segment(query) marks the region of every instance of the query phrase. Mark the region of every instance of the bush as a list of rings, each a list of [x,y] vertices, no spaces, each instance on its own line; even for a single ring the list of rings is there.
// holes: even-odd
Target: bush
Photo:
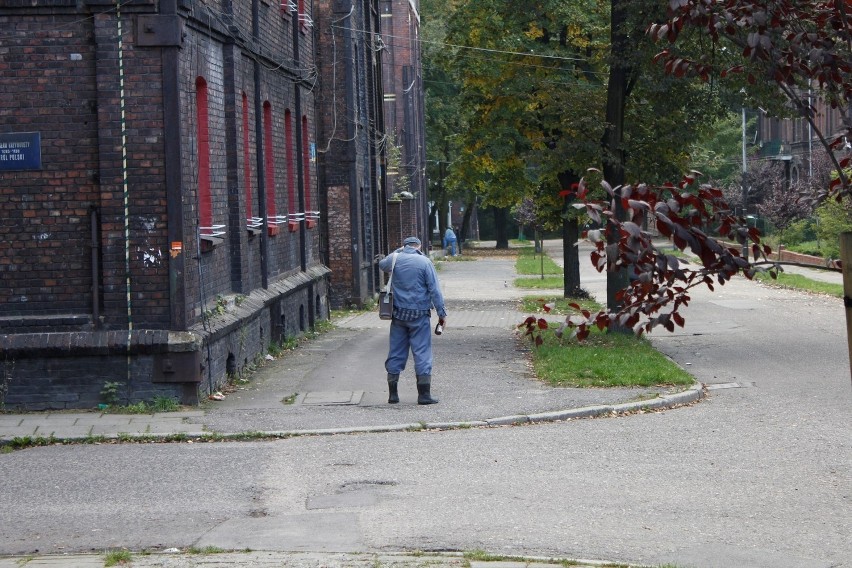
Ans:
[[[819,222],[817,234],[825,258],[838,258],[840,254],[839,245],[839,236],[841,232],[852,231],[852,209],[846,201],[839,203],[833,200],[827,200],[818,207],[816,211]]]
[[[803,244],[809,241],[816,241],[816,223],[814,219],[802,219],[793,223],[784,231],[783,238],[788,248]]]

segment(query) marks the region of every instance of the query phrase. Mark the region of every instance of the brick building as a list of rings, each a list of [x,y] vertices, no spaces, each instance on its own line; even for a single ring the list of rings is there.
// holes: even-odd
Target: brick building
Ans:
[[[423,95],[419,52],[417,2],[409,0],[315,0],[317,38],[320,44],[318,62],[322,79],[319,86],[319,171],[322,206],[321,222],[329,251],[324,255],[331,270],[329,295],[332,306],[362,305],[380,289],[384,280],[378,269],[376,256],[400,246],[405,236],[418,235],[427,243],[426,222],[425,145],[423,141]],[[400,183],[400,176],[405,176],[406,185]]]
[[[383,59],[383,102],[388,142],[397,145],[399,153],[398,165],[391,163],[388,173],[387,190],[392,199],[413,201],[400,206],[400,222],[402,234],[390,234],[391,248],[397,247],[407,235],[416,235],[426,244],[432,239],[429,230],[429,205],[426,179],[425,106],[421,56],[419,0],[380,0]]]
[[[191,404],[264,356],[270,341],[298,335],[328,315],[328,267],[321,261],[320,196],[316,167],[316,73],[312,2],[136,0],[118,3],[99,0],[0,0],[0,209],[0,408],[77,408],[97,405],[106,382],[119,383],[118,398],[125,403],[169,395]]]
[[[794,183],[811,175],[813,153],[824,151],[817,136],[804,118],[780,118],[769,116],[761,112],[756,112],[757,120],[757,142],[759,146],[758,157],[778,162],[784,169],[786,179]],[[827,141],[832,142],[841,137],[845,137],[848,130],[846,124],[852,121],[852,113],[845,114],[842,110],[833,108],[820,97],[814,95],[813,100],[815,123]],[[852,141],[846,141],[839,151],[843,156],[852,149]]]

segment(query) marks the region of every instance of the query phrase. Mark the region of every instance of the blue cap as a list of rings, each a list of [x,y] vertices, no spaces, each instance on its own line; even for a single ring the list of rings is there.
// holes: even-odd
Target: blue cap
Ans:
[[[415,245],[421,245],[421,242],[419,238],[412,236],[410,236],[404,240],[404,245],[414,246]]]

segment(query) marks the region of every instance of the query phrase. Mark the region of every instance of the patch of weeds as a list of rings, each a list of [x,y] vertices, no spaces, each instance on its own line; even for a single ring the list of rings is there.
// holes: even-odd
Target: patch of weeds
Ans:
[[[150,404],[151,410],[158,412],[173,412],[180,409],[180,404],[175,398],[167,396],[159,395],[154,397]]]
[[[20,566],[24,566],[37,557],[30,555],[19,559],[16,561],[16,565]]]
[[[109,406],[117,406],[121,400],[119,395],[120,391],[124,386],[124,382],[112,381],[106,381],[100,393],[103,402]]]
[[[213,317],[225,314],[227,310],[228,304],[228,300],[221,295],[217,295],[216,300],[214,306],[210,309],[205,311],[203,314],[204,319],[209,319]]]
[[[506,560],[505,556],[491,554],[481,549],[475,549],[473,550],[464,552],[463,557],[469,560],[483,562],[494,562]]]
[[[146,414],[150,413],[148,406],[143,400],[134,404],[132,404],[122,407],[122,413],[135,414]]]
[[[129,565],[132,561],[132,556],[130,552],[125,550],[120,551],[112,551],[106,554],[104,560],[104,566],[109,567],[121,565]]]
[[[323,319],[316,322],[313,329],[315,333],[319,334],[326,333],[336,328],[332,321]]]
[[[188,554],[206,555],[213,554],[221,554],[226,552],[225,550],[219,547],[213,546],[207,546],[202,548],[195,547],[191,547],[186,550],[187,555]]]
[[[281,400],[284,405],[293,405],[298,395],[298,393],[294,393],[290,395]]]
[[[11,448],[6,453],[17,450],[35,447],[50,446],[58,443],[60,441],[52,435],[49,437],[43,437],[39,436],[35,437],[28,436],[16,437],[11,440],[4,445],[4,449]]]

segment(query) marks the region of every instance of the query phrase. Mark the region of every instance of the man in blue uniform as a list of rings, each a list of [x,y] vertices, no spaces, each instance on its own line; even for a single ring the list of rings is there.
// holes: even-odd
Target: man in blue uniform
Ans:
[[[410,349],[414,359],[419,405],[434,404],[439,400],[432,398],[430,390],[433,359],[430,316],[430,310],[434,306],[442,326],[447,315],[435,268],[428,256],[421,252],[421,241],[416,237],[407,237],[404,242],[404,246],[379,262],[380,269],[386,273],[392,270],[393,314],[390,329],[389,352],[385,365],[389,389],[389,404],[399,403],[398,388],[399,375],[405,368]]]
[[[456,244],[457,246],[457,238],[455,233],[451,227],[447,227],[444,235],[443,242],[443,246],[447,254],[451,256],[457,256]]]

